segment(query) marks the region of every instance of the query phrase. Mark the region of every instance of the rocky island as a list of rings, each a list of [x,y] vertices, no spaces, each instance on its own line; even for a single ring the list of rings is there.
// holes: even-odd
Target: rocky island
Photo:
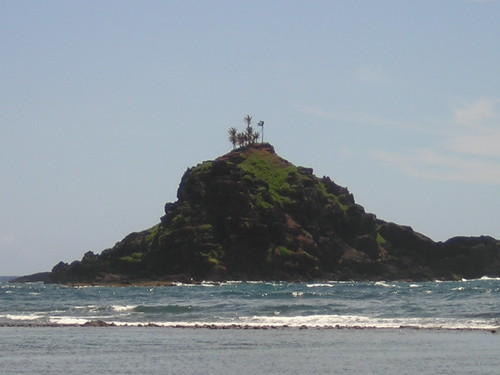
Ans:
[[[69,264],[60,262],[48,274],[37,274],[37,279],[51,283],[120,284],[240,280],[446,280],[500,275],[500,241],[487,236],[475,237],[456,237],[443,242],[436,242],[409,227],[381,220],[357,204],[347,188],[339,186],[328,177],[317,178],[310,168],[298,167],[278,156],[270,143],[243,142],[241,146],[226,154],[212,161],[205,161],[187,170],[181,178],[176,201],[165,205],[165,214],[157,225],[141,232],[131,233],[113,247],[98,254],[86,252],[82,259]]]

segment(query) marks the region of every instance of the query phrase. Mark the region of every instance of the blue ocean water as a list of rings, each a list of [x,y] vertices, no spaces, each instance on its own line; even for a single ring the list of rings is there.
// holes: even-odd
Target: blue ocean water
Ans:
[[[250,283],[232,282],[219,284],[209,283],[163,287],[70,287],[58,285],[0,283],[0,374],[5,375],[184,374],[235,374],[244,375],[267,374],[410,374],[494,374],[500,367],[500,334],[492,334],[500,325],[500,280],[484,278],[454,282],[405,283],[401,282]],[[117,327],[87,327],[79,325],[92,320],[114,323]]]
[[[0,283],[0,325],[6,326],[53,325],[75,325],[94,320],[100,320],[118,325],[137,326],[151,324],[170,327],[181,326],[213,325],[219,327],[237,326],[316,327],[357,327],[396,328],[407,326],[420,328],[497,329],[500,325],[500,279],[484,279],[443,282],[327,282],[320,283],[252,282],[203,283],[198,285],[182,284],[165,287],[72,287],[39,283],[18,284]]]
[[[0,327],[0,374],[5,375],[78,375],[114,374],[153,375],[161,374],[206,375],[236,374],[241,375],[271,374],[302,375],[307,374],[322,375],[339,374],[346,375],[373,374],[380,375],[465,374],[486,375],[497,374],[500,367],[498,352],[500,345],[500,336],[483,331],[472,331],[368,329],[361,330],[345,329],[334,329],[330,330],[293,328],[261,330],[222,330],[128,327],[107,327],[101,328],[85,327]]]

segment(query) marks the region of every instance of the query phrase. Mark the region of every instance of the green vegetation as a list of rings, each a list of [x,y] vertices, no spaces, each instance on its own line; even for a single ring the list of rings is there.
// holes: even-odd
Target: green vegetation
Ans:
[[[349,209],[349,205],[343,203],[342,200],[342,196],[339,196],[332,193],[329,193],[326,186],[324,182],[320,181],[318,185],[318,186],[320,190],[326,198],[335,202],[337,206],[341,209],[341,211],[345,212]]]
[[[120,260],[129,263],[139,263],[141,262],[143,257],[143,253],[139,252],[134,252],[136,253],[131,254],[128,256],[121,257]]]
[[[157,236],[160,228],[160,225],[158,224],[149,229],[149,233],[146,237],[146,242],[151,245]]]
[[[294,252],[288,249],[288,248],[284,246],[280,246],[277,248],[280,255],[283,256],[290,256],[294,254]]]
[[[217,246],[217,247],[201,255],[206,258],[207,261],[213,265],[218,266],[222,265],[221,264],[221,260],[224,256],[224,251],[221,246]]]
[[[205,161],[205,162],[199,164],[194,168],[198,171],[203,172],[209,171],[212,168],[213,162],[209,161]]]
[[[239,167],[256,178],[264,182],[268,185],[268,190],[274,202],[285,203],[290,201],[289,196],[293,190],[289,180],[290,175],[297,172],[297,168],[291,165],[285,163],[271,154],[259,152],[250,152],[248,156],[239,164]]]
[[[383,246],[387,244],[387,240],[378,232],[377,231],[377,235],[376,239],[377,243],[379,246]]]
[[[266,200],[262,192],[260,192],[256,195],[255,200],[256,208],[265,209],[263,210],[270,209],[274,206]]]
[[[244,120],[246,127],[244,132],[238,132],[235,127],[231,127],[228,129],[229,139],[230,143],[233,145],[233,149],[235,149],[237,144],[239,148],[241,147],[253,144],[257,142],[260,136],[259,132],[256,132],[251,124],[252,122],[252,116],[246,115],[244,118]],[[258,126],[262,127],[263,132],[264,121],[259,121]],[[262,139],[263,142],[263,136]]]

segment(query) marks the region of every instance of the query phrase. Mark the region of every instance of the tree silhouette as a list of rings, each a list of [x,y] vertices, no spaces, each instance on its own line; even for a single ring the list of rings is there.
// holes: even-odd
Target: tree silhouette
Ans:
[[[233,149],[235,149],[238,142],[237,137],[237,129],[234,127],[230,127],[228,131],[229,135],[229,140],[233,146]]]
[[[247,138],[246,133],[240,132],[238,133],[237,133],[236,137],[239,148],[240,147],[244,146],[246,144]]]
[[[260,138],[260,133],[258,132],[254,132],[253,134],[253,138],[251,143],[255,143],[258,142],[259,136]]]
[[[251,125],[252,117],[253,116],[247,115],[244,118],[244,120],[248,127],[249,126]]]
[[[255,131],[251,124],[252,120],[252,116],[248,115],[244,117],[245,124],[246,122],[246,127],[244,132],[237,132],[237,128],[233,127],[228,128],[229,140],[233,146],[233,149],[235,149],[237,144],[239,148],[240,147],[256,143],[259,139],[260,133]],[[263,126],[264,122],[260,121],[257,126],[261,126],[263,131]]]
[[[254,135],[254,130],[253,128],[249,123],[246,128],[247,142],[249,143],[253,143]]]

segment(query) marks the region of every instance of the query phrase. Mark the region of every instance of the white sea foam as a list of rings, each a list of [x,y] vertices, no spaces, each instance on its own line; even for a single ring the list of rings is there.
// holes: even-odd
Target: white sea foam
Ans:
[[[261,327],[320,328],[363,328],[386,329],[417,328],[426,329],[480,329],[485,330],[498,329],[497,325],[486,324],[482,321],[466,320],[460,320],[452,321],[445,319],[433,319],[413,318],[395,319],[373,318],[369,317],[352,315],[348,316],[332,315],[320,315],[304,316],[284,317],[279,316],[264,316],[242,317],[236,319],[225,321],[173,321],[129,322],[119,321],[107,322],[120,326],[138,326],[153,325],[161,327],[213,327],[217,328],[240,327],[252,327],[256,328]],[[72,319],[74,320],[68,320],[69,324],[82,324],[86,321]],[[58,323],[62,324],[60,320]]]
[[[390,284],[386,282],[382,281],[378,281],[373,284],[376,286],[380,286],[384,287],[391,288],[397,287],[398,286],[394,284]]]
[[[468,279],[464,278],[461,279],[462,282],[466,282],[482,280],[491,281],[500,281],[500,277],[495,277],[483,276],[479,278]]]
[[[309,327],[334,327],[336,326],[350,328],[356,327],[365,328],[398,328],[405,327],[456,329],[490,329],[497,328],[495,325],[487,324],[483,321],[458,319],[454,320],[439,318],[382,318],[353,315],[312,315],[310,316],[295,316],[291,317],[277,316],[256,316],[249,318],[242,318],[238,319],[238,324],[245,324],[253,326],[279,326],[300,327],[304,326]],[[230,322],[229,324],[233,324],[236,322]]]
[[[87,318],[79,317],[58,316],[56,317],[50,317],[49,320],[50,323],[61,325],[80,325],[86,323],[86,322],[98,319],[97,317],[85,317]]]
[[[225,285],[236,285],[241,284],[246,285],[244,284],[251,285],[268,285],[275,286],[291,284],[292,283],[287,282],[277,281],[272,282],[268,281],[254,281],[251,280],[247,281],[229,281],[220,283],[220,285],[224,286]]]
[[[306,287],[310,288],[321,287],[332,287],[336,286],[332,283],[315,283],[311,284],[307,284]]]
[[[500,277],[492,277],[484,276],[479,279],[480,280],[493,280],[500,281]]]
[[[483,320],[463,319],[427,318],[384,318],[355,315],[321,315],[299,316],[283,316],[279,314],[268,316],[243,316],[236,318],[231,318],[196,321],[130,321],[120,320],[116,317],[109,319],[97,316],[76,317],[72,316],[48,316],[46,321],[52,324],[73,326],[74,325],[82,325],[90,321],[103,320],[107,323],[119,326],[143,326],[152,325],[162,327],[212,327],[219,328],[242,327],[260,327],[321,328],[365,328],[388,329],[413,328],[432,329],[480,329],[484,330],[499,329],[498,325],[487,323]],[[0,315],[0,319],[4,318],[14,321],[33,321],[44,317],[37,315],[9,315]]]
[[[36,320],[40,318],[41,316],[37,314],[31,314],[27,315],[23,314],[7,314],[5,315],[0,315],[0,318],[3,318],[14,321],[27,321]]]
[[[112,310],[117,312],[121,312],[130,311],[139,306],[137,305],[115,305],[111,306]]]
[[[212,287],[219,286],[220,284],[220,283],[208,281],[204,281],[199,285],[206,287]]]

